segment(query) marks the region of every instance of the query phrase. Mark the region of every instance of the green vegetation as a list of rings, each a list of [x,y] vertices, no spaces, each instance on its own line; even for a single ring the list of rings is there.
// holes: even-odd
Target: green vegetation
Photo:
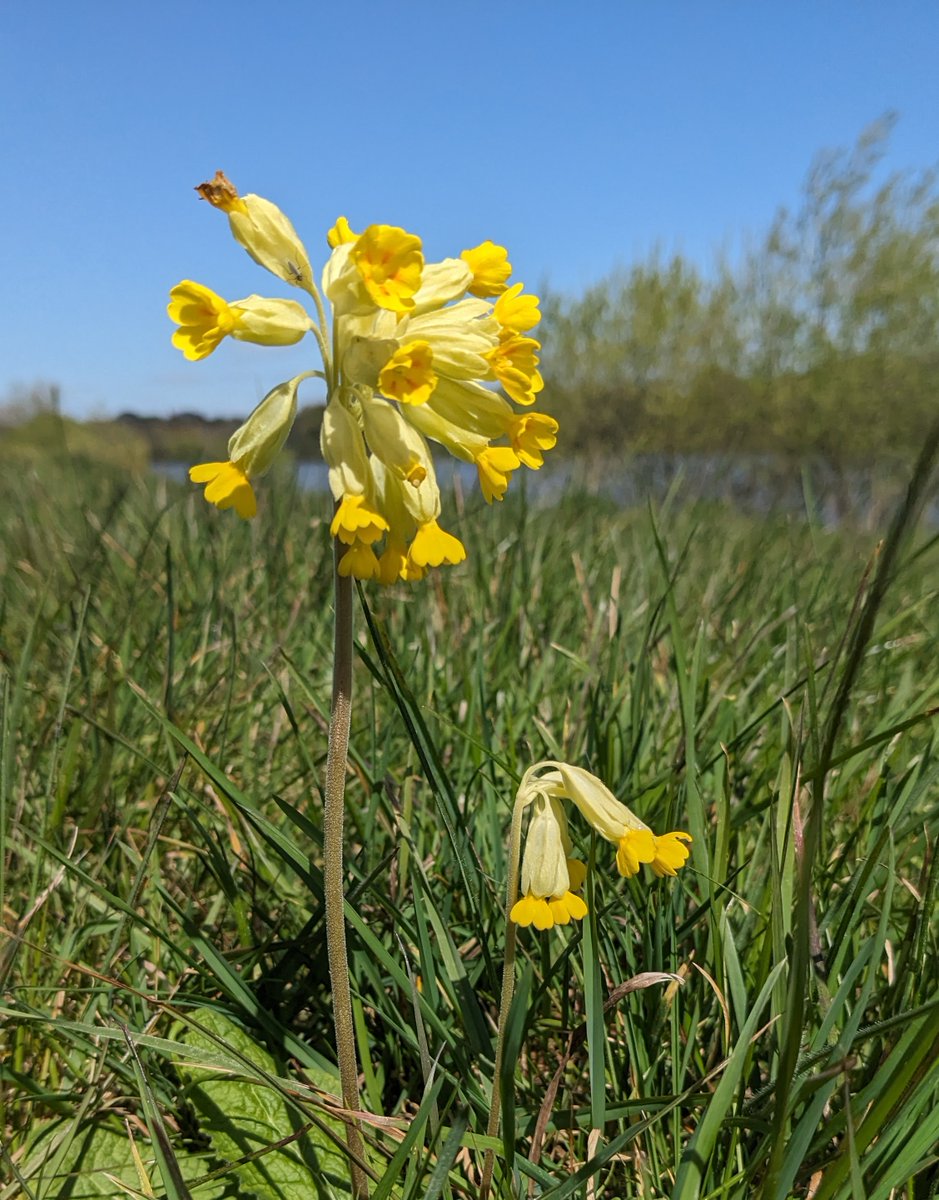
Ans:
[[[798,212],[780,212],[765,238],[732,263],[723,262],[708,276],[678,255],[667,261],[657,257],[611,275],[576,298],[548,295],[541,335],[545,344],[545,374],[552,389],[546,408],[563,418],[563,447],[593,452],[632,451],[773,453],[791,459],[818,457],[839,473],[858,463],[909,459],[916,452],[935,413],[939,382],[939,189],[934,173],[896,175],[876,185],[877,167],[892,123],[888,119],[868,131],[851,152],[822,155],[810,172]]]
[[[927,1197],[936,1178],[939,1107],[936,890],[937,535],[928,527],[879,536],[670,499],[654,513],[572,493],[546,508],[513,494],[487,513],[475,496],[451,524],[470,552],[467,564],[408,589],[365,589],[372,632],[361,614],[348,794],[349,940],[374,1197],[473,1197],[482,1162],[504,927],[505,839],[517,777],[537,758],[557,757],[589,767],[651,824],[693,832],[693,861],[677,880],[618,879],[606,843],[577,847],[593,864],[585,926],[519,937],[519,985],[509,1024],[506,1159],[497,1159],[496,1195],[552,1197]],[[50,464],[44,470],[0,475],[0,800],[2,1200],[120,1196],[337,1197],[349,1194],[339,1127],[322,909],[320,797],[331,669],[331,578],[327,499],[297,491],[287,472],[266,487],[258,521],[246,525],[164,480]]]

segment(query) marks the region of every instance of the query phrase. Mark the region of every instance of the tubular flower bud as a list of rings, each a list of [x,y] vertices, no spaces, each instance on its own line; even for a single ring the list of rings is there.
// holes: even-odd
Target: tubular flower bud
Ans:
[[[229,460],[224,463],[203,463],[190,468],[189,477],[194,482],[207,484],[205,498],[222,510],[233,506],[240,517],[250,518],[256,514],[256,499],[250,480],[262,476],[270,467],[286,441],[296,416],[298,385],[308,375],[301,375],[276,387],[265,396],[246,421],[230,438],[228,446]]]
[[[270,201],[253,194],[241,196],[221,171],[217,171],[213,180],[199,185],[196,189],[204,199],[227,214],[232,234],[257,263],[287,283],[310,291],[313,284],[313,276],[307,253],[292,224],[282,211]]]
[[[460,256],[473,273],[473,280],[468,289],[472,295],[482,298],[500,296],[506,291],[507,282],[512,270],[506,249],[488,240],[473,248],[462,251]]]

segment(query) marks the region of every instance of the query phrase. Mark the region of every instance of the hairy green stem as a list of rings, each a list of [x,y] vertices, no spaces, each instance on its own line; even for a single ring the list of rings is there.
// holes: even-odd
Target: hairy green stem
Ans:
[[[352,580],[338,574],[340,547],[337,541],[334,546],[335,612],[333,686],[326,769],[323,832],[325,915],[328,962],[332,993],[337,1054],[344,1107],[352,1113],[359,1112],[358,1072],[345,934],[343,840],[345,783],[351,712],[353,636],[352,601]],[[364,1144],[359,1123],[353,1119],[346,1124],[353,1195],[358,1200],[368,1200],[368,1183],[364,1170],[359,1164],[364,1162]]]
[[[516,928],[510,914],[516,902],[518,890],[522,819],[528,801],[517,799],[514,807],[508,854],[509,864],[505,911],[506,931],[501,994],[490,1108],[486,1133],[488,1137],[495,1137],[498,1132],[501,1107],[501,1078],[503,1061],[505,1033],[514,992],[515,970]],[[488,1150],[485,1157],[478,1200],[487,1200],[492,1180],[494,1165],[494,1151]]]

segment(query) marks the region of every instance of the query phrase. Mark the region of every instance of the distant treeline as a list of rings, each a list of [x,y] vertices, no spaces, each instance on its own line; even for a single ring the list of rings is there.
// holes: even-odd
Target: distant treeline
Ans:
[[[562,421],[562,445],[571,451],[740,452],[820,457],[837,470],[864,461],[906,456],[920,444],[926,425],[939,414],[939,194],[934,173],[896,175],[875,187],[873,177],[893,121],[886,119],[866,132],[853,150],[819,156],[809,175],[798,212],[780,211],[763,241],[748,248],[734,264],[721,263],[707,276],[678,254],[664,262],[661,257],[615,272],[577,298],[548,294],[540,333],[544,342],[545,408]]]
[[[707,273],[679,255],[659,256],[614,272],[576,298],[549,291],[543,297],[543,407],[561,423],[557,453],[624,456],[631,453],[775,455],[787,460],[818,458],[837,474],[856,465],[909,457],[939,410],[939,192],[934,172],[898,174],[876,184],[875,178],[893,122],[889,117],[865,132],[852,150],[820,155],[809,174],[797,212],[780,211],[765,237]],[[28,459],[60,443],[74,454],[100,453],[128,464],[150,460],[205,461],[223,457],[228,438],[247,411],[222,421],[185,413],[165,418],[122,415],[113,423],[50,422],[57,411],[57,390],[50,388],[0,408],[0,450]],[[298,458],[317,458],[321,412],[308,408],[300,413],[288,446]]]

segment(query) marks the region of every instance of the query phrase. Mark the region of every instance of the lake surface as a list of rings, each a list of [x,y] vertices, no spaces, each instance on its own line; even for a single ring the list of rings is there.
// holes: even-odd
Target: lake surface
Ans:
[[[509,495],[516,491],[521,477],[530,502],[549,505],[571,490],[602,496],[625,508],[643,505],[651,498],[659,503],[670,497],[685,501],[704,500],[728,503],[746,512],[760,514],[783,513],[812,518],[824,526],[835,526],[847,520],[873,528],[883,526],[902,493],[908,472],[859,467],[840,477],[821,460],[796,464],[770,456],[641,454],[625,460],[550,460],[536,473],[523,468],[513,477]],[[434,461],[441,490],[455,489],[469,495],[478,488],[476,467],[448,457]],[[297,464],[297,480],[305,490],[328,493],[328,469],[323,461],[302,461]],[[155,463],[153,469],[177,481],[187,481],[188,463]],[[939,495],[934,494],[925,516],[930,525],[939,525]]]

